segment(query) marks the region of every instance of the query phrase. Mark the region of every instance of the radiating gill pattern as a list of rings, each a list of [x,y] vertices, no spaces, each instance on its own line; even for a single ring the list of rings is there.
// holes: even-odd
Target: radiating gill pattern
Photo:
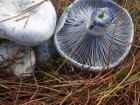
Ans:
[[[133,32],[132,20],[131,19],[128,15],[126,10],[115,3],[109,0],[97,0],[99,1],[93,0],[79,0],[79,1],[75,3],[72,7],[67,10],[67,16],[64,24],[62,28],[56,34],[56,41],[59,51],[62,51],[59,53],[63,53],[65,57],[66,56],[70,58],[70,60],[74,60],[80,64],[82,64],[90,66],[102,68],[104,66],[117,65],[125,58],[129,51],[132,42]],[[93,12],[97,12],[99,11],[95,10],[99,8],[106,8],[112,11],[110,16],[113,16],[113,19],[108,26],[106,31],[104,32],[103,36],[97,36],[94,34],[89,32],[89,27],[91,20]]]

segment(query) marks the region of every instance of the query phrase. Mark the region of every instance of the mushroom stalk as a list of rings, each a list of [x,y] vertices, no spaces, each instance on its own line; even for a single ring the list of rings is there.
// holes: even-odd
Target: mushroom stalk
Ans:
[[[91,16],[90,23],[88,27],[88,29],[89,33],[94,35],[95,36],[103,36],[107,30],[112,21],[114,17],[111,9],[109,8],[105,8],[107,7],[103,8],[98,8],[94,10]]]
[[[32,47],[35,54],[36,60],[37,67],[38,66],[46,66],[47,62],[50,58],[54,58],[58,56],[58,54],[55,47],[52,39],[49,40],[45,43],[41,45],[33,47]]]
[[[0,42],[0,67],[1,71],[0,73],[1,73],[3,69],[5,73],[6,70],[6,72],[11,73],[18,77],[23,76],[21,77],[26,77],[31,76],[31,74],[33,71],[35,67],[35,62],[36,60],[33,50],[28,47],[20,45],[8,40],[5,40]]]

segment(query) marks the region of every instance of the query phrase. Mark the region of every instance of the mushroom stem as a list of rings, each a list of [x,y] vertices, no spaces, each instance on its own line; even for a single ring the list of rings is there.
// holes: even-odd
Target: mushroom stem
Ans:
[[[50,58],[54,58],[58,56],[58,54],[56,50],[52,39],[49,40],[45,43],[41,45],[33,47],[31,48],[33,48],[37,61],[36,59],[36,63],[38,66],[42,66],[47,64],[47,62]]]
[[[89,33],[91,33],[96,36],[103,36],[106,31],[108,28],[110,24],[114,18],[112,11],[110,8],[105,8],[107,7],[103,8],[98,8],[95,10],[93,12],[91,16],[91,20],[89,21],[91,21],[88,28],[89,29]]]

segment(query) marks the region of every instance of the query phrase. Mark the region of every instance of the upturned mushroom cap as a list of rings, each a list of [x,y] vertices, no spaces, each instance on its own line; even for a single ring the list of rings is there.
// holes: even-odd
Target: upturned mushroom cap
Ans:
[[[57,26],[55,36],[55,44],[58,51],[63,57],[69,61],[74,65],[77,67],[91,70],[92,71],[99,71],[116,67],[118,65],[125,59],[129,52],[131,48],[133,40],[134,34],[134,28],[132,20],[127,10],[110,0],[78,0],[68,7],[68,8],[62,15]]]
[[[9,0],[1,0],[0,3],[0,37],[12,40],[13,41],[20,44],[30,46],[35,46],[41,44],[45,42],[53,35],[56,24],[56,13],[54,8],[50,0]]]
[[[31,49],[31,48],[19,45],[11,41],[2,41],[4,42],[0,42],[0,70],[4,70],[3,69],[9,73],[11,73],[11,72],[15,75],[19,77],[20,76],[31,76],[32,71],[33,72],[35,65],[35,59],[36,61],[34,53]]]

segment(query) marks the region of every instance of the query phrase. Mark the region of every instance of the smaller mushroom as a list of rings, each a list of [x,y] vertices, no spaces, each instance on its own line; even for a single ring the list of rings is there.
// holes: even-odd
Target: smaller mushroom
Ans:
[[[69,61],[75,66],[83,69],[87,69],[93,71],[101,71],[110,69],[115,67],[119,65],[126,57],[130,51],[133,42],[134,32],[134,28],[132,19],[127,10],[115,3],[114,1],[110,0],[77,0],[72,4],[68,7],[68,8],[62,15],[58,23],[56,30],[54,40],[55,38],[55,44],[57,49],[61,56],[62,56]]]
[[[9,40],[5,41],[2,41],[0,44],[0,69],[3,70],[3,69],[9,73],[11,72],[12,73],[18,77],[21,76],[31,76],[32,71],[33,72],[35,65],[35,58],[34,53],[31,49],[31,48],[19,45],[11,41],[7,41]]]

